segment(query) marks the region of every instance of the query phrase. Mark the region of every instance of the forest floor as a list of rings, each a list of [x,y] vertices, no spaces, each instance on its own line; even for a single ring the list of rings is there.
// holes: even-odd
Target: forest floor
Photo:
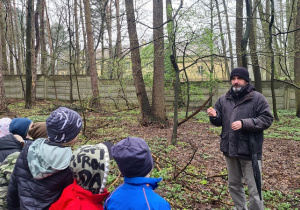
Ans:
[[[194,118],[181,125],[178,129],[178,141],[175,147],[170,142],[172,131],[172,113],[167,114],[170,120],[167,126],[158,125],[146,126],[139,125],[139,114],[137,109],[117,109],[111,106],[104,106],[99,110],[84,109],[86,123],[85,136],[80,136],[81,141],[75,147],[84,144],[93,144],[109,140],[115,143],[128,136],[136,136],[146,140],[152,152],[154,160],[154,167],[151,177],[163,177],[163,181],[155,191],[169,201],[173,209],[233,209],[233,204],[228,191],[227,182],[227,174],[224,157],[219,149],[219,136],[220,129],[209,124],[206,113],[200,113]],[[274,123],[267,132],[268,134],[264,141],[262,174],[263,178],[263,195],[266,209],[300,209],[300,141],[293,140],[290,133],[284,134],[270,138],[277,130],[284,125]],[[50,112],[59,106],[67,106],[73,108],[83,115],[78,105],[73,106],[64,102],[40,101],[30,110],[24,110],[24,101],[9,100],[9,112],[1,114],[1,117],[28,117],[35,121],[43,121],[49,116]],[[112,190],[122,182],[116,163],[112,161],[111,173],[107,187]],[[290,130],[299,127],[300,121],[287,114],[283,117],[290,119]],[[294,134],[299,137],[299,131],[295,129]],[[299,124],[291,124],[296,120]],[[246,193],[247,188],[245,184]]]

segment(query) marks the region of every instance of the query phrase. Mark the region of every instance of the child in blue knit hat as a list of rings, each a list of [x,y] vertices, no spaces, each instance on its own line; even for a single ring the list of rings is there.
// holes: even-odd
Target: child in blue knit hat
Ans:
[[[150,178],[149,175],[153,167],[153,159],[149,148],[147,144],[143,139],[135,137],[128,137],[122,140],[112,147],[112,155],[124,177],[124,183],[117,187],[106,200],[104,209],[109,210],[139,210],[143,209],[162,210],[167,210],[171,209],[169,203],[160,196],[154,192],[162,178]]]
[[[64,188],[71,184],[73,181],[72,173],[69,167],[72,154],[72,149],[67,145],[70,145],[77,141],[79,133],[82,127],[82,119],[78,113],[65,107],[60,107],[51,113],[46,122],[47,131],[48,135],[48,139],[44,138],[40,138],[34,141],[28,141],[19,156],[10,180],[7,199],[7,203],[8,209],[49,209],[50,205],[59,198]]]

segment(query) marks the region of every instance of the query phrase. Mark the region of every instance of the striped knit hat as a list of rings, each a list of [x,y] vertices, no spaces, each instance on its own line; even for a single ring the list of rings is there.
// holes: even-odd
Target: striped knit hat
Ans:
[[[64,107],[60,107],[52,112],[48,118],[47,117],[46,123],[47,131],[49,140],[58,143],[65,143],[73,140],[79,133],[82,127],[82,120],[80,115],[76,112],[70,109]]]

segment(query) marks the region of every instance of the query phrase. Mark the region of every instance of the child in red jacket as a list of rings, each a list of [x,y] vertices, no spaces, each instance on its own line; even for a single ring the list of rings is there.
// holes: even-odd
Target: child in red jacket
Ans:
[[[104,142],[96,145],[87,145],[79,147],[73,154],[72,159],[71,157],[70,167],[73,173],[74,179],[74,183],[65,188],[59,200],[53,204],[51,206],[49,210],[66,210],[70,209],[75,210],[85,209],[90,210],[103,210],[103,204],[106,198],[109,194],[105,188],[109,171],[109,165],[111,157],[110,150],[112,143],[108,142]]]

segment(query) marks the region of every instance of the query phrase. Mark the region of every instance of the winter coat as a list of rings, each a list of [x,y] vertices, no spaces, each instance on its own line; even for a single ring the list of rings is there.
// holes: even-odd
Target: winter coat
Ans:
[[[110,195],[106,200],[104,209],[109,210],[141,210],[141,209],[146,210],[160,210],[171,209],[169,203],[160,196],[153,191],[158,186],[157,183],[161,181],[162,178],[154,178],[138,177],[130,178],[124,177],[124,183],[116,188]]]
[[[6,157],[6,158],[0,165],[0,209],[2,210],[7,209],[7,194],[9,181],[14,168],[15,164],[20,153],[21,152],[14,152]]]
[[[70,158],[71,160],[72,152],[69,147],[64,147],[58,144],[42,138],[40,138],[32,142],[28,142],[20,154],[10,180],[7,198],[7,205],[10,210],[17,209],[24,209],[37,210],[48,209],[52,203],[58,200],[64,188],[65,188],[73,182],[72,172],[69,168]]]
[[[109,194],[106,189],[105,189],[103,193],[99,194],[93,194],[89,191],[84,189],[76,183],[75,179],[73,183],[66,188],[64,190],[59,200],[52,204],[49,210],[99,210],[103,210],[103,205],[104,201],[108,196]]]
[[[15,138],[13,134],[9,134],[0,138],[0,162],[3,162],[7,156],[15,152],[21,152],[23,148],[23,147],[19,141]]]
[[[230,90],[219,98],[214,107],[217,112],[217,118],[210,117],[210,121],[213,125],[222,126],[222,132],[220,136],[221,137],[220,146],[221,151],[226,155],[232,157],[237,157],[251,159],[251,153],[248,144],[249,139],[251,134],[253,134],[258,146],[257,151],[257,158],[261,159],[262,155],[263,135],[263,131],[271,126],[273,121],[273,117],[270,111],[269,105],[265,97],[261,93],[254,91],[254,88],[252,84],[248,84],[243,91],[241,98],[236,98],[232,90]],[[242,129],[235,131],[231,129],[232,122],[241,120],[242,124]]]

